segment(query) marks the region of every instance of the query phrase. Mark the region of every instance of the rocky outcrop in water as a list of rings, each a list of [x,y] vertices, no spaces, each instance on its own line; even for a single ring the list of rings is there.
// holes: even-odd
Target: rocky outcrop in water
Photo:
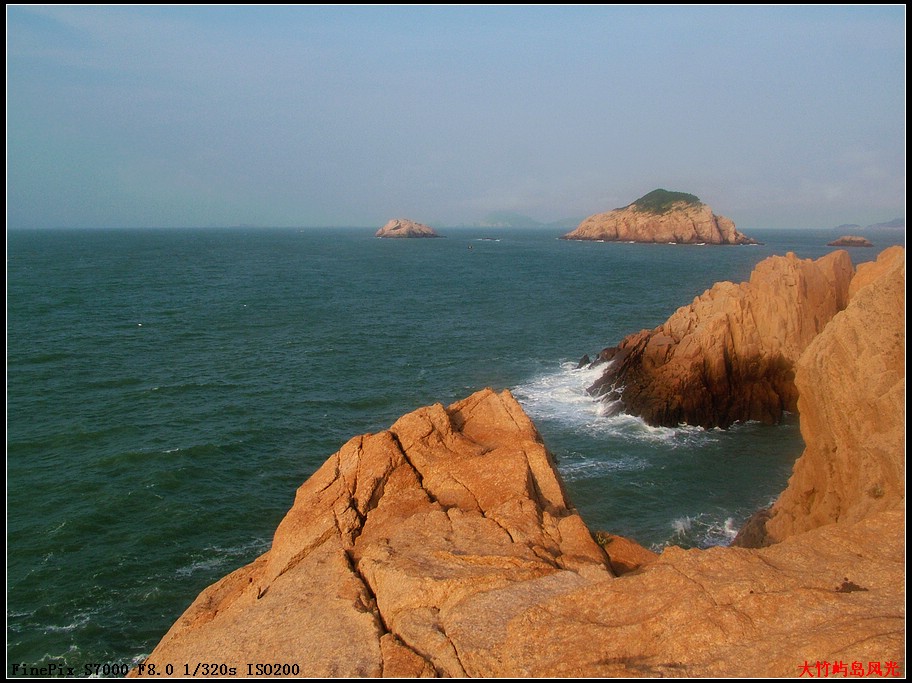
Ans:
[[[388,222],[374,234],[380,238],[433,238],[440,237],[432,227],[406,219],[393,219]]]
[[[688,305],[678,309],[662,326],[630,335],[617,346],[603,350],[598,359],[609,362],[602,376],[589,391],[604,398],[613,411],[638,415],[651,425],[675,426],[679,424],[727,427],[738,421],[754,420],[777,424],[785,411],[796,411],[798,392],[794,385],[794,363],[807,346],[835,314],[846,306],[853,267],[846,251],[838,251],[814,261],[797,258],[794,254],[770,257],[756,266],[748,283],[719,282]]]
[[[203,591],[146,660],[142,675],[160,677],[170,663],[178,676],[187,662],[213,662],[244,676],[255,663],[286,665],[298,676],[655,677],[820,677],[837,665],[869,675],[905,673],[904,418],[904,251],[859,268],[851,289],[852,302],[807,349],[797,365],[806,450],[771,517],[790,522],[766,548],[665,549],[658,557],[608,534],[598,546],[566,498],[554,465],[535,428],[509,393],[480,392],[447,408],[436,405],[407,414],[386,431],[353,438],[298,490],[293,507],[279,526],[270,551]]]
[[[873,244],[867,239],[865,237],[859,236],[846,235],[828,243],[827,246],[836,247],[873,247]]]
[[[647,194],[626,207],[588,217],[573,231],[563,236],[563,239],[573,240],[722,245],[756,244],[757,242],[736,230],[734,223],[728,218],[715,215],[710,207],[693,195],[659,189]]]

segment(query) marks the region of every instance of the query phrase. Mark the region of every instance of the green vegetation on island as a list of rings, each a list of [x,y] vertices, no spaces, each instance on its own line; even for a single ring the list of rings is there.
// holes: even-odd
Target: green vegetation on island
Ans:
[[[669,212],[675,204],[682,203],[694,206],[699,206],[703,204],[696,195],[680,192],[675,192],[662,189],[656,189],[640,198],[625,208],[635,208],[640,211],[658,214],[663,214]]]

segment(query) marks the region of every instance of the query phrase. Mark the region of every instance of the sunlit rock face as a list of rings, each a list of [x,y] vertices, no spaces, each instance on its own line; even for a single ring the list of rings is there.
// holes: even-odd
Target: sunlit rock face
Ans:
[[[801,353],[837,312],[845,308],[854,270],[847,252],[838,251],[814,261],[792,255],[769,257],[757,265],[747,283],[719,282],[688,305],[678,309],[662,326],[627,336],[618,346],[603,350],[598,359],[609,364],[589,392],[603,397],[615,411],[638,415],[651,425],[674,426],[684,424],[725,428],[738,421],[755,420],[767,423],[779,423],[784,411],[796,411],[798,394],[794,381],[794,365]]]
[[[905,400],[905,249],[893,246],[880,254],[876,262],[861,264],[850,286],[850,303],[809,346],[798,361],[796,373],[802,434],[807,447],[796,466],[788,487],[773,507],[765,529],[774,541],[834,522],[856,522],[880,511],[904,508]]]

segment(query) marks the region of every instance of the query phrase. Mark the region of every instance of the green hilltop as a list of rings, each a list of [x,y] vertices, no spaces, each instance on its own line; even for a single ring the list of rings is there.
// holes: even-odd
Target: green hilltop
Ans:
[[[683,202],[688,205],[699,206],[703,203],[694,195],[681,192],[675,192],[662,189],[656,189],[640,198],[625,208],[633,207],[640,211],[648,212],[656,214],[664,214],[671,210],[674,204]]]

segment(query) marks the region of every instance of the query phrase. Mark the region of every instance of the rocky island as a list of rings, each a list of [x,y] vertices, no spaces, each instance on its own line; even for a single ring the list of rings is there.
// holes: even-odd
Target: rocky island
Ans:
[[[733,222],[725,217],[715,215],[710,207],[704,204],[693,194],[656,189],[627,206],[591,216],[582,221],[576,229],[561,238],[569,240],[612,241],[657,243],[731,245],[758,244],[754,240],[737,231]]]
[[[436,238],[441,237],[432,227],[406,219],[392,219],[376,232],[375,236],[379,238]]]
[[[847,235],[838,238],[835,240],[828,243],[827,246],[838,247],[873,247],[873,244],[869,240],[864,237],[860,236]]]
[[[387,430],[352,438],[298,489],[293,506],[277,528],[271,550],[203,591],[132,676],[183,674],[182,662],[217,662],[235,676],[280,674],[305,677],[426,676],[521,677],[818,677],[837,663],[863,675],[905,675],[904,396],[904,249],[885,250],[876,263],[862,265],[830,304],[841,309],[827,322],[790,332],[788,345],[810,339],[794,364],[805,449],[782,496],[754,525],[756,546],[691,550],[669,547],[656,557],[624,539],[598,544],[567,498],[553,460],[536,429],[509,392],[482,391],[449,406],[435,405],[404,415]],[[816,277],[843,283],[844,257],[834,254],[808,266],[791,257],[767,267],[786,276],[785,287],[801,288]],[[781,330],[787,329],[799,316],[784,309]],[[270,669],[248,670],[256,662],[270,662]]]

